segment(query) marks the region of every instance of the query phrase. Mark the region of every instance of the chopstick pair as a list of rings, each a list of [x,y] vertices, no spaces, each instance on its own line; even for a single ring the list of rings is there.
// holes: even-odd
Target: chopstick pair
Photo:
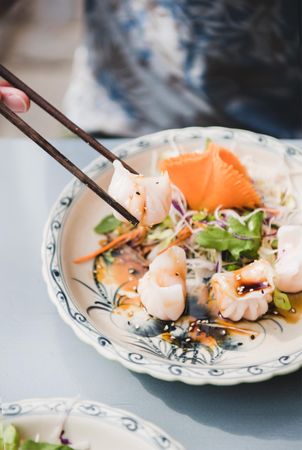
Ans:
[[[73,175],[100,197],[125,218],[134,225],[138,225],[138,220],[121,205],[91,179],[73,163],[61,153],[48,141],[16,114],[7,107],[4,103],[0,101],[0,113],[9,121],[69,171]],[[137,172],[125,162],[121,160],[108,149],[74,123],[47,101],[2,65],[0,63],[0,76],[7,81],[13,86],[25,92],[32,101],[57,120],[63,125],[111,162],[118,160],[132,173],[136,174]]]

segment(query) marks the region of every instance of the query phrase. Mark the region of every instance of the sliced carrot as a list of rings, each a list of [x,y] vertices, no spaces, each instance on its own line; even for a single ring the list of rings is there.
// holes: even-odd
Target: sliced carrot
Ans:
[[[204,208],[211,211],[220,206],[227,208],[238,207],[248,207],[252,208],[260,204],[261,200],[254,188],[246,170],[237,157],[230,151],[211,142],[204,153],[190,153],[184,154],[162,161],[160,166],[161,170],[167,171],[171,180],[183,193],[189,205],[192,209],[197,210]]]
[[[95,251],[77,259],[73,261],[73,263],[78,264],[85,262],[98,256],[104,253],[105,252],[118,247],[124,244],[129,241],[134,239],[139,236],[146,233],[146,229],[142,227],[138,227],[130,231],[119,236],[107,244]]]
[[[191,230],[187,227],[186,227],[179,231],[176,239],[165,248],[158,253],[158,255],[162,254],[163,253],[170,248],[176,245],[178,245],[191,236]]]

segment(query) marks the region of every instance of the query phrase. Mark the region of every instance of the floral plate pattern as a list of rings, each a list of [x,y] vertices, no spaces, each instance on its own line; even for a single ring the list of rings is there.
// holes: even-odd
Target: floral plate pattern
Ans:
[[[157,427],[128,412],[96,402],[67,399],[58,399],[34,399],[11,403],[1,403],[0,408],[0,417],[16,426],[21,433],[22,437],[33,438],[38,434],[41,441],[52,440],[58,429],[64,428],[64,438],[73,444],[82,443],[87,443],[90,450],[96,450],[100,448],[123,449],[139,448],[145,450],[182,450],[183,448],[180,444],[170,438],[167,434]]]
[[[43,272],[50,296],[62,318],[67,322],[82,340],[94,346],[98,352],[107,358],[117,360],[129,369],[169,381],[177,380],[196,385],[208,383],[221,385],[261,381],[278,374],[284,374],[297,369],[302,365],[302,321],[298,319],[294,325],[277,318],[266,317],[253,326],[259,338],[248,342],[240,343],[241,347],[225,341],[218,345],[203,345],[184,348],[162,339],[161,334],[169,324],[156,322],[148,322],[149,326],[141,327],[126,319],[120,304],[120,287],[97,282],[93,275],[95,261],[76,266],[71,261],[97,247],[97,239],[92,228],[110,210],[75,179],[65,189],[55,204],[46,226],[42,248]],[[118,155],[129,159],[129,163],[142,172],[155,166],[158,152],[169,152],[177,147],[190,151],[203,147],[203,143],[209,138],[229,148],[239,155],[252,155],[269,168],[281,163],[292,169],[302,168],[302,151],[270,137],[246,131],[214,127],[204,128],[190,128],[179,130],[168,130],[139,138],[122,145],[115,150]],[[106,188],[113,170],[104,159],[99,158],[86,168],[86,173]],[[302,185],[300,171],[292,182],[298,192]],[[175,327],[177,333],[184,333],[183,324],[177,323]],[[141,311],[135,314],[141,318]],[[160,331],[153,331],[159,327]]]

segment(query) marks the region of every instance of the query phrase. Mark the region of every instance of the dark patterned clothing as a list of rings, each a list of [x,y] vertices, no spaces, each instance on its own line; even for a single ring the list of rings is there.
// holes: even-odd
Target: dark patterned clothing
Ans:
[[[74,80],[67,96],[67,103],[70,115],[91,131],[99,131],[111,134],[131,136],[168,128],[217,125],[249,129],[277,136],[290,138],[302,136],[302,49],[301,44],[302,22],[302,0],[86,0],[85,6],[86,22],[86,45],[79,50],[76,59]]]

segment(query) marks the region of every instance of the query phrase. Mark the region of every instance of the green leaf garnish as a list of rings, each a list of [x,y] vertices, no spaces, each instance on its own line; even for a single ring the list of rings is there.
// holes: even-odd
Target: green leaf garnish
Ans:
[[[273,296],[273,300],[276,307],[283,310],[288,311],[292,308],[288,295],[275,288]]]
[[[158,225],[162,230],[167,229],[173,228],[173,223],[171,217],[168,215],[164,220],[163,222],[162,222]]]
[[[208,248],[213,248],[217,250],[222,251],[227,250],[231,248],[231,241],[235,239],[225,230],[220,228],[213,225],[209,225],[205,230],[198,233],[196,237],[196,241],[201,247]]]
[[[19,449],[20,439],[19,433],[17,429],[12,425],[5,426],[2,424],[0,424],[0,449],[11,450],[17,450]]]
[[[202,221],[206,219],[207,215],[207,211],[203,210],[200,211],[192,216],[192,220],[195,221]]]
[[[95,232],[99,234],[106,234],[111,232],[115,230],[123,223],[117,219],[112,215],[114,214],[110,214],[101,220],[101,221],[94,229]]]
[[[31,440],[27,440],[20,446],[20,436],[18,431],[15,426],[12,425],[4,426],[0,423],[0,450],[34,450],[73,450],[72,448],[66,445],[58,444],[49,444],[40,442],[40,443]]]
[[[219,251],[229,251],[232,256],[235,260],[239,260],[242,255],[252,259],[256,257],[259,248],[261,244],[261,233],[263,216],[263,212],[258,212],[253,215],[243,224],[238,220],[231,216],[228,220],[227,228],[223,229],[215,225],[210,225],[196,236],[196,242],[202,247],[215,249]]]
[[[66,445],[58,444],[51,444],[35,442],[31,440],[26,440],[21,447],[21,450],[72,450],[72,448]]]
[[[242,267],[238,264],[229,264],[223,267],[228,271],[234,271],[239,269]]]
[[[216,220],[216,219],[215,215],[211,214],[208,214],[206,218],[207,221],[211,222]]]

